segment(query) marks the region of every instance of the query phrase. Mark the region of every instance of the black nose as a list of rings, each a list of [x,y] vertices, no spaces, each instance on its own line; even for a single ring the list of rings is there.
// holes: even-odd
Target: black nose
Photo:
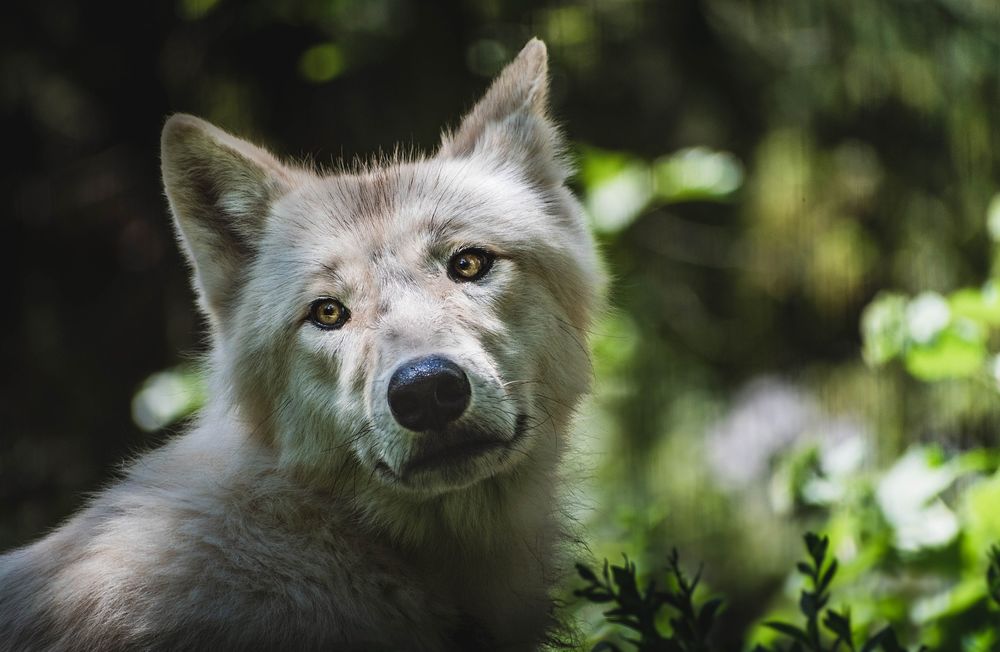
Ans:
[[[394,373],[389,381],[387,397],[391,412],[399,424],[411,430],[422,431],[442,427],[462,415],[470,401],[471,389],[466,374],[456,363],[442,356],[433,355],[412,360],[401,365]]]

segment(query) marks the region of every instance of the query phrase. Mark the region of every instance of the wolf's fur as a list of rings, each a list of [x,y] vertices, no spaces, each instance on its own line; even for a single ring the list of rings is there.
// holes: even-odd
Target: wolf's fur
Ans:
[[[550,590],[560,535],[555,478],[569,420],[591,374],[584,339],[600,285],[598,265],[576,201],[567,189],[559,133],[546,115],[547,63],[544,45],[535,39],[526,46],[434,156],[327,174],[282,164],[270,154],[191,116],[175,115],[163,127],[162,160],[166,192],[212,335],[209,401],[187,433],[130,464],[125,477],[47,538],[0,558],[0,648],[5,650],[186,649],[529,649],[542,641],[551,618]],[[387,379],[402,361],[430,353],[445,354],[466,368],[473,401],[459,423],[466,431],[491,432],[510,444],[459,466],[408,476],[401,469],[421,448],[421,436],[397,425],[386,404]],[[473,244],[497,252],[496,264],[480,283],[455,283],[444,271],[450,254]],[[350,321],[339,330],[320,330],[305,318],[311,300],[336,296],[352,311]]]

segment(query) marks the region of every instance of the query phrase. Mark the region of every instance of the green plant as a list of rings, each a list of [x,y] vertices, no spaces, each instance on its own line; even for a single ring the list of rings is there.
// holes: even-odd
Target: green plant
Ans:
[[[689,582],[680,568],[678,552],[674,549],[669,556],[669,572],[676,589],[660,591],[651,579],[643,591],[639,586],[635,565],[626,556],[623,566],[612,566],[606,560],[600,577],[585,564],[577,564],[577,570],[587,585],[573,593],[591,602],[601,604],[613,603],[614,607],[603,613],[608,622],[631,629],[639,637],[625,639],[641,652],[711,652],[710,635],[723,602],[722,598],[714,597],[699,605],[694,596],[700,580],[700,571]],[[885,626],[858,643],[849,611],[830,609],[830,588],[839,566],[837,559],[829,556],[829,537],[807,533],[804,537],[808,558],[795,566],[808,582],[800,594],[799,609],[806,622],[802,626],[780,621],[770,621],[764,624],[783,638],[770,647],[756,645],[753,652],[906,652],[892,627]],[[994,600],[1000,601],[1000,545],[991,549],[991,562],[987,580]],[[657,626],[659,611],[668,606],[674,614],[669,620],[670,632],[664,635]],[[592,648],[592,652],[621,650],[615,643],[601,641]]]
[[[756,646],[755,651],[763,652],[785,650],[789,652],[836,652],[842,649],[854,652],[870,652],[876,650],[887,652],[905,652],[905,648],[899,644],[895,632],[891,626],[886,626],[867,639],[858,647],[855,643],[850,613],[847,609],[838,612],[829,608],[830,596],[829,588],[838,569],[838,561],[834,558],[826,559],[829,548],[829,538],[807,533],[804,538],[809,560],[797,563],[796,569],[807,579],[807,587],[802,590],[798,606],[806,621],[805,628],[783,622],[771,621],[764,624],[783,635],[792,642],[788,648]],[[823,628],[833,636],[832,640],[823,634]]]
[[[994,543],[989,552],[989,564],[987,574],[987,588],[989,597],[995,605],[1000,606],[1000,545]]]
[[[677,588],[670,590],[658,590],[654,581],[650,580],[644,591],[639,587],[635,564],[625,557],[623,566],[610,566],[606,559],[600,577],[586,565],[577,564],[578,573],[588,583],[586,587],[573,593],[595,603],[615,603],[615,607],[603,613],[608,621],[632,630],[639,635],[639,639],[626,639],[642,652],[709,652],[708,637],[722,602],[722,598],[712,598],[700,606],[696,605],[694,595],[700,581],[700,571],[689,581],[680,568],[678,552],[674,548],[669,557],[670,575]],[[657,627],[658,614],[665,605],[676,614],[669,620],[671,631],[669,635],[662,634]],[[619,646],[603,640],[593,648],[594,652],[602,650],[619,650]]]

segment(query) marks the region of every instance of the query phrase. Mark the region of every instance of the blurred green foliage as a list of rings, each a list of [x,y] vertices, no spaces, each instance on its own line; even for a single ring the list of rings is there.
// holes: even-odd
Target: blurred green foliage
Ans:
[[[654,581],[650,581],[644,591],[638,587],[636,566],[626,558],[623,566],[610,566],[606,560],[600,578],[587,566],[578,563],[577,569],[586,586],[575,591],[576,595],[596,604],[613,603],[613,607],[603,613],[608,622],[633,631],[633,636],[623,640],[641,652],[710,652],[715,648],[709,640],[724,599],[715,596],[702,603],[695,596],[700,574],[689,582],[680,567],[677,550],[670,554],[670,579],[677,589],[658,591]],[[829,557],[830,538],[808,533],[803,537],[809,560],[797,562],[796,570],[807,582],[800,592],[798,607],[805,625],[801,626],[785,621],[768,621],[763,625],[772,632],[770,648],[758,643],[752,652],[837,652],[842,649],[846,652],[906,652],[892,626],[885,626],[869,635],[868,628],[856,629],[849,609],[838,611],[832,608],[830,588],[839,568],[837,559]],[[668,620],[668,636],[661,633],[656,613],[666,605],[676,614]],[[622,647],[606,638],[594,645],[591,652],[620,651]],[[993,630],[985,631],[977,641],[988,644],[993,642]],[[991,586],[998,569],[992,564],[988,575]],[[1000,555],[1000,549],[994,549],[994,556]]]
[[[15,6],[0,24],[0,102],[9,153],[1,194],[10,219],[0,223],[12,305],[3,330],[0,465],[0,543],[24,543],[70,512],[130,453],[161,441],[198,402],[202,390],[188,358],[200,349],[199,326],[160,192],[156,155],[162,116],[183,109],[285,152],[327,163],[403,142],[433,148],[441,124],[455,117],[532,34],[545,38],[551,51],[554,112],[576,143],[577,185],[613,276],[609,311],[593,331],[596,391],[580,422],[576,511],[595,558],[630,552],[642,586],[672,546],[706,563],[700,584],[728,597],[712,644],[727,650],[773,635],[760,623],[794,617],[802,579],[788,572],[801,531],[826,531],[840,566],[832,592],[858,632],[892,624],[902,645],[947,650],[994,650],[1000,621],[985,586],[989,546],[1000,539],[1000,475],[998,458],[1000,318],[1000,6],[992,0],[821,0],[547,1],[288,0],[73,3],[42,0]],[[573,607],[583,629],[597,639],[605,624],[599,609],[582,602]]]
[[[670,569],[668,580],[672,586],[662,589],[651,579],[644,588],[638,585],[636,566],[625,557],[623,566],[610,565],[606,560],[600,576],[584,564],[576,564],[577,572],[586,584],[584,588],[575,590],[573,594],[595,604],[611,606],[602,613],[607,622],[630,631],[632,638],[624,639],[642,652],[708,652],[710,645],[708,637],[715,623],[715,618],[723,602],[721,598],[712,598],[702,603],[694,598],[700,581],[699,574],[688,580],[681,567],[678,552],[673,550],[669,559]],[[592,647],[592,652],[604,650],[617,651],[622,648],[610,640],[602,640]],[[670,634],[660,633],[665,628]],[[661,626],[666,619],[666,627]]]

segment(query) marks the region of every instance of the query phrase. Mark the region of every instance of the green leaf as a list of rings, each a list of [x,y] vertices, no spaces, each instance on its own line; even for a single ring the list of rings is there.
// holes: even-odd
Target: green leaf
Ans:
[[[838,561],[834,558],[824,572],[820,580],[819,586],[819,590],[822,591],[826,590],[829,586],[838,569]]]
[[[810,618],[816,617],[820,609],[819,602],[815,594],[805,591],[800,594],[799,606],[802,613],[806,616]]]
[[[987,573],[987,586],[988,594],[995,604],[1000,605],[1000,545],[994,544],[989,551],[989,565]]]
[[[764,623],[764,626],[768,627],[804,644],[809,645],[809,639],[805,631],[798,627],[790,624],[776,621],[769,621]]]
[[[582,597],[593,603],[606,603],[613,600],[614,596],[609,593],[601,587],[589,587],[585,589],[578,589],[573,592],[578,597]]]
[[[581,578],[588,581],[593,583],[597,583],[597,577],[595,573],[587,566],[578,562],[575,566],[576,566],[577,571]]]
[[[920,379],[930,381],[971,376],[982,369],[987,353],[983,338],[968,332],[962,332],[957,328],[949,327],[927,345],[915,345],[906,351],[905,362],[907,370],[914,376]]]
[[[849,647],[853,647],[852,638],[851,624],[849,615],[843,615],[831,610],[827,612],[826,616],[823,622],[824,626],[841,640],[848,644]]]
[[[861,319],[861,331],[863,342],[863,357],[867,364],[875,366],[886,363],[902,353],[906,340],[906,325],[905,318],[907,299],[903,295],[891,293],[881,293],[864,309]]]
[[[654,192],[656,197],[664,201],[676,201],[697,199],[706,200],[720,200],[730,195],[741,186],[743,179],[743,167],[736,157],[728,152],[713,151],[703,147],[697,147],[681,150],[657,160],[653,166]]]
[[[809,554],[812,558],[816,569],[822,568],[822,564],[825,559],[829,544],[829,538],[825,536],[821,537],[811,532],[807,532],[804,536],[806,547]]]
[[[996,326],[1000,325],[1000,289],[992,281],[981,289],[973,288],[960,289],[949,297],[949,303],[953,315],[973,320],[987,325]]]
[[[878,632],[862,646],[861,652],[872,652],[877,649],[881,648],[884,652],[906,652],[905,648],[901,647],[892,628],[888,626]]]
[[[697,623],[699,631],[706,634],[711,628],[714,622],[717,613],[723,603],[723,598],[713,598],[706,602],[702,607],[698,617]]]

